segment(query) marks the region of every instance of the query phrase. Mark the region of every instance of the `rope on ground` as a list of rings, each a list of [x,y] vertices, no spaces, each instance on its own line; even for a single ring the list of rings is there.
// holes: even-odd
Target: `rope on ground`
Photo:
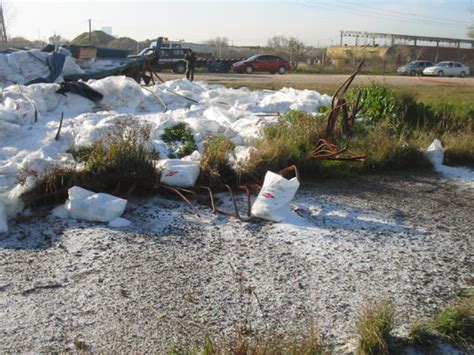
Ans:
[[[141,86],[142,88],[143,89],[149,92],[160,101],[160,102],[163,106],[165,111],[169,110],[168,109],[166,104],[156,92],[154,92],[151,90],[143,86]]]

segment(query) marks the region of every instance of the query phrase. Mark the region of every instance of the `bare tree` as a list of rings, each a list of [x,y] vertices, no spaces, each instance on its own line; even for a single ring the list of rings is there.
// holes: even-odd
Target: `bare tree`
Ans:
[[[16,10],[13,5],[9,1],[3,0],[1,2],[0,0],[0,4],[3,14],[3,19],[7,37],[8,37],[15,19],[16,15]]]
[[[284,36],[274,36],[267,41],[267,43],[269,50],[283,56],[287,57],[291,64],[293,68],[297,69],[299,61],[304,59],[304,55],[306,51],[306,47],[303,42],[299,41],[297,38],[293,37],[288,38]]]
[[[290,62],[293,68],[297,69],[299,61],[302,60],[306,49],[304,43],[293,37],[291,37],[288,41],[288,48],[290,56]]]
[[[471,27],[469,32],[468,33],[468,37],[473,38],[474,38],[474,27]]]
[[[289,40],[284,36],[275,36],[271,38],[267,41],[267,43],[268,47],[277,50],[287,50]]]
[[[67,43],[67,40],[63,38],[58,34],[55,34],[48,38],[49,43],[55,45],[61,45]]]
[[[229,48],[229,41],[227,37],[216,37],[205,42],[205,44],[207,44],[214,47],[219,57],[222,57],[223,53],[228,46]]]

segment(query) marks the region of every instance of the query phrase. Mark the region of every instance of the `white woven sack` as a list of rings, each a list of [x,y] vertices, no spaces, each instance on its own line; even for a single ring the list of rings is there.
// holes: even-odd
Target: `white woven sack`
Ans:
[[[195,185],[200,173],[199,165],[194,162],[177,159],[169,159],[161,163],[161,174],[160,183],[170,186],[187,188],[192,187]]]
[[[265,176],[264,184],[252,207],[252,212],[253,216],[276,222],[280,222],[286,219],[289,213],[291,213],[289,205],[291,202],[300,185],[299,180],[295,177],[289,180],[278,174],[268,171]]]

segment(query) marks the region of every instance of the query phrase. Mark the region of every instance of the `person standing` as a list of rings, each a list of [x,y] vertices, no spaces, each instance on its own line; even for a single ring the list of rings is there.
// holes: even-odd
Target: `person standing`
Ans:
[[[186,53],[185,57],[187,64],[186,78],[192,82],[194,79],[194,74],[196,61],[196,57],[195,53],[191,50],[190,50]]]

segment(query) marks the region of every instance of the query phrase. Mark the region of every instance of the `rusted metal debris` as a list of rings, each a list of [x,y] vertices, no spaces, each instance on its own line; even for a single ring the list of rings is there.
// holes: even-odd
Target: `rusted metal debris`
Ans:
[[[211,208],[213,213],[220,213],[232,217],[242,219],[238,208],[235,189],[245,191],[247,199],[247,217],[251,217],[252,200],[251,202],[252,191],[256,191],[257,193],[261,190],[262,186],[260,183],[250,183],[252,184],[241,185],[234,189],[230,186],[226,184],[224,186],[228,193],[232,201],[234,211],[227,211],[216,207],[214,192],[210,187],[204,186],[197,186],[199,187],[185,189],[181,188],[173,188],[161,185],[158,187],[164,187],[170,191],[173,192],[191,207],[193,211],[197,214],[197,209],[187,197],[186,194],[194,198],[196,201],[205,206]],[[284,176],[293,172],[299,181],[299,174],[296,166],[293,165],[279,171],[278,174]],[[206,199],[203,194],[199,193],[199,190],[206,190],[210,199]]]
[[[355,78],[361,72],[366,60],[362,60],[359,64],[354,72],[338,87],[333,96],[331,103],[331,108],[328,114],[326,130],[324,137],[320,139],[315,148],[311,151],[310,155],[315,159],[320,160],[336,160],[359,161],[363,161],[366,155],[356,154],[343,155],[343,153],[348,153],[348,147],[338,149],[334,144],[330,143],[330,139],[334,137],[334,133],[338,116],[342,112],[341,128],[344,135],[349,136],[353,129],[356,116],[358,112],[361,96],[361,92],[359,91],[356,99],[349,110],[348,103],[344,96]]]

